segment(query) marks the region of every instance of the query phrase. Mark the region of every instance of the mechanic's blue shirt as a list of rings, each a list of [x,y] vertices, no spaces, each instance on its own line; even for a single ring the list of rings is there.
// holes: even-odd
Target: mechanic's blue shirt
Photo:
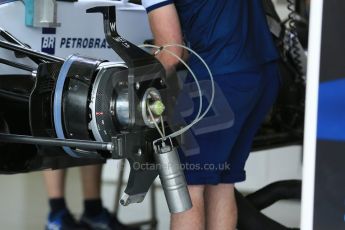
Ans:
[[[278,58],[278,54],[275,47],[270,34],[262,5],[262,0],[164,0],[143,0],[143,4],[149,12],[157,8],[174,3],[177,9],[180,19],[183,32],[191,48],[201,55],[208,64],[214,74],[222,74],[241,71],[257,67]],[[189,61],[195,73],[204,75],[207,71],[196,58],[192,56]]]

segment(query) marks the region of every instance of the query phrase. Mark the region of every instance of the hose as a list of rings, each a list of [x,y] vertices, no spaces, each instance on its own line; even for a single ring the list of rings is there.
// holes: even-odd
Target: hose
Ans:
[[[298,14],[297,13],[295,9],[296,1],[297,0],[287,0],[288,3],[287,8],[289,11],[288,19],[289,21],[288,26],[289,24],[290,34],[290,38],[291,44],[289,47],[289,51],[293,54],[293,58],[296,64],[297,68],[297,73],[300,77],[304,75],[303,70],[303,65],[299,51],[299,47],[298,46],[299,42],[298,37],[296,22]]]

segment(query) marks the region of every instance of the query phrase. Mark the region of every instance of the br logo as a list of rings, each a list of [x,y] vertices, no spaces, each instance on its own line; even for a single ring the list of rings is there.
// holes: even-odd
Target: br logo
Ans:
[[[54,55],[55,53],[55,48],[56,38],[54,37],[42,37],[41,46],[41,51],[46,53]]]

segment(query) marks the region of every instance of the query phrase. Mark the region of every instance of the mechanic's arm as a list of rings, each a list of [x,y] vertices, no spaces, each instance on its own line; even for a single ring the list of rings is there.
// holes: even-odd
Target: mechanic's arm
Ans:
[[[149,20],[154,39],[155,44],[159,46],[167,44],[183,44],[182,36],[179,19],[176,9],[174,5],[171,1],[166,1],[144,0],[143,3],[146,8],[148,12]],[[170,55],[163,51],[156,56],[168,71],[172,71],[179,62],[176,58]],[[176,47],[167,48],[176,54],[180,57],[183,57],[184,52],[182,48]]]

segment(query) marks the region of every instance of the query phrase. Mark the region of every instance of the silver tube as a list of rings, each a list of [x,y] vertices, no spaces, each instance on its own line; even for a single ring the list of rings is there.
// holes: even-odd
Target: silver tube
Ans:
[[[57,27],[61,25],[57,21],[57,4],[56,0],[34,0],[33,3],[34,3],[33,20],[33,26],[36,27]]]
[[[155,152],[155,160],[159,167],[159,174],[161,182],[165,195],[169,209],[171,213],[178,213],[183,212],[189,210],[192,206],[191,200],[184,174],[182,170],[180,160],[176,149],[169,146],[165,146]]]

